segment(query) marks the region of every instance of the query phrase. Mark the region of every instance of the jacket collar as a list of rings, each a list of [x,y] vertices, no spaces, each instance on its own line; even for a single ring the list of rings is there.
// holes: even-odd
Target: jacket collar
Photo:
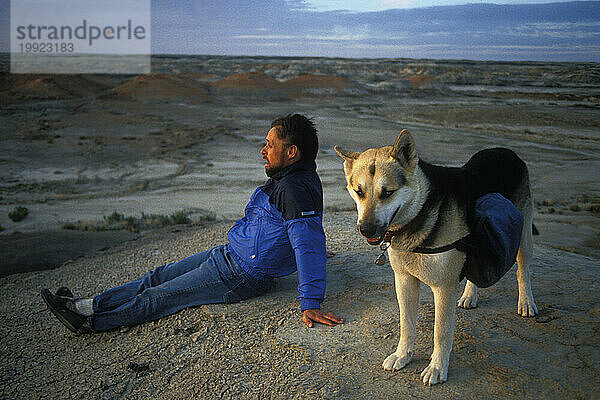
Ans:
[[[277,180],[281,179],[287,175],[300,171],[316,171],[316,162],[313,160],[308,160],[300,159],[300,160],[284,168],[271,177],[271,179]]]

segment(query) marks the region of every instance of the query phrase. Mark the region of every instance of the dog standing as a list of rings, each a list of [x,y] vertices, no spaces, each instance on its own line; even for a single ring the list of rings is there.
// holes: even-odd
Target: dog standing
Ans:
[[[395,287],[399,306],[401,334],[397,349],[382,362],[385,370],[398,370],[406,366],[412,358],[416,334],[416,322],[420,282],[426,283],[433,291],[435,311],[434,346],[430,364],[420,373],[424,384],[432,385],[446,381],[455,323],[455,310],[457,305],[468,309],[477,305],[477,287],[468,280],[463,295],[457,302],[459,279],[466,257],[464,252],[454,249],[437,254],[423,254],[412,252],[417,247],[436,248],[454,242],[470,233],[469,223],[473,204],[476,198],[488,193],[497,192],[512,202],[523,215],[524,223],[517,259],[518,313],[526,318],[536,315],[537,309],[533,297],[528,266],[532,253],[532,233],[533,199],[526,164],[512,151],[500,148],[485,150],[476,154],[461,168],[441,167],[419,160],[412,135],[406,130],[402,130],[393,146],[369,149],[361,153],[342,150],[336,146],[335,150],[343,159],[348,192],[357,205],[357,228],[370,244],[380,244],[387,235],[391,243],[387,250],[395,277]]]

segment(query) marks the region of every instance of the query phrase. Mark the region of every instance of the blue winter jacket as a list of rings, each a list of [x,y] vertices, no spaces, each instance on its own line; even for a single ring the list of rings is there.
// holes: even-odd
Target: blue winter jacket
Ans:
[[[263,185],[254,191],[245,209],[245,216],[236,222],[228,233],[229,247],[238,263],[250,274],[259,279],[268,279],[288,275],[297,270],[299,281],[298,288],[302,311],[309,309],[318,309],[324,297],[326,282],[326,257],[325,236],[322,225],[323,196],[321,182],[316,172],[316,163],[311,160],[300,160],[280,171]]]

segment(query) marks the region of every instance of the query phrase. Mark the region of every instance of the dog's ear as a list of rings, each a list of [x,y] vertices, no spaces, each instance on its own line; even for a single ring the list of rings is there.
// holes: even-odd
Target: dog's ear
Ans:
[[[352,151],[348,151],[341,149],[338,145],[334,146],[334,150],[346,161],[351,162],[355,160],[359,157],[360,153]]]
[[[400,162],[411,167],[415,167],[418,160],[416,152],[416,148],[413,137],[408,130],[405,129],[401,131],[396,140],[391,153],[391,156]]]

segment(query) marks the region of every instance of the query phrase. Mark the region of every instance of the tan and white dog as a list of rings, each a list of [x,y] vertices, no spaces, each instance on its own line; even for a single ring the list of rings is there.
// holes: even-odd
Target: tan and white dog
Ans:
[[[487,193],[498,192],[511,201],[523,213],[524,225],[517,257],[518,313],[527,318],[538,313],[532,294],[528,265],[532,252],[532,229],[533,199],[526,165],[513,151],[500,148],[485,150],[476,154],[461,168],[436,166],[420,160],[416,152],[414,140],[408,131],[402,130],[393,146],[369,149],[361,153],[343,150],[336,146],[335,150],[343,159],[348,192],[357,205],[357,228],[370,244],[380,244],[386,235],[391,238],[391,244],[387,249],[394,275],[400,318],[400,339],[396,350],[383,361],[384,370],[398,370],[410,363],[414,350],[420,282],[426,283],[433,291],[435,311],[434,347],[430,363],[420,374],[424,384],[433,385],[446,381],[454,330],[456,305],[470,309],[477,305],[477,287],[468,280],[463,295],[458,301],[459,279],[467,254],[456,249],[437,254],[423,254],[412,252],[417,247],[433,248],[447,245],[470,233],[468,221],[473,200]]]

